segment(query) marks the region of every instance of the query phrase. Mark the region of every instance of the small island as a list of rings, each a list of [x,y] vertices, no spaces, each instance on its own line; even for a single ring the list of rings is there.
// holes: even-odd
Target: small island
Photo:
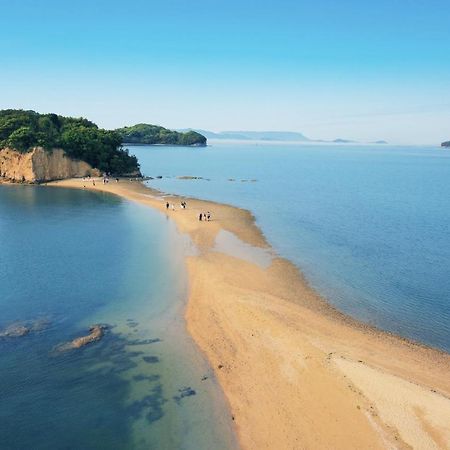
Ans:
[[[66,117],[55,114],[42,114],[29,110],[9,110],[0,110],[0,176],[4,179],[25,182],[39,182],[72,177],[92,176],[108,173],[116,175],[139,175],[139,165],[136,157],[129,155],[128,151],[122,148],[122,139],[119,133],[99,128],[96,124],[84,118],[78,118]]]
[[[442,143],[441,146],[444,147],[450,147],[450,141],[446,141]]]
[[[137,125],[120,128],[115,130],[121,137],[124,143],[128,144],[149,145],[168,145],[191,146],[205,146],[207,142],[207,138],[201,134],[195,131],[179,132],[170,130],[160,126],[148,124],[135,124]]]

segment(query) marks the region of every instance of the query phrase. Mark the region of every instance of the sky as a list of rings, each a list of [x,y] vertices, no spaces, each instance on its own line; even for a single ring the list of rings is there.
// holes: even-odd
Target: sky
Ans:
[[[89,118],[102,127],[111,128],[145,122],[173,128],[199,128],[213,130],[265,130],[298,131],[313,139],[345,138],[366,141],[385,139],[392,143],[435,144],[450,138],[450,0],[296,0],[221,0],[127,0],[76,0],[0,0],[0,108],[20,108]]]

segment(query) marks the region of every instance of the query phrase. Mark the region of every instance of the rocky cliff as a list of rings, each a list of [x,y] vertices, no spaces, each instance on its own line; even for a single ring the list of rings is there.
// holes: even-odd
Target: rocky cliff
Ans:
[[[22,153],[10,148],[0,149],[0,177],[11,181],[35,183],[67,178],[89,176],[87,175],[96,176],[100,175],[99,171],[93,168],[87,163],[83,161],[74,160],[68,157],[64,151],[60,149],[55,149],[51,151],[47,151],[40,147],[35,147],[30,152]]]

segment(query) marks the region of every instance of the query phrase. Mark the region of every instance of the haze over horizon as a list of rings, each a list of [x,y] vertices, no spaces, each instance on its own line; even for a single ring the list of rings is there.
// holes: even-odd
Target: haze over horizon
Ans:
[[[3,62],[0,74],[0,108],[19,108],[86,117],[108,129],[142,122],[159,124],[168,128],[199,128],[213,131],[230,130],[269,130],[301,132],[310,138],[331,140],[341,138],[363,141],[387,140],[391,143],[437,144],[450,138],[450,29],[446,26],[450,18],[450,4],[443,0],[425,2],[381,0],[376,3],[322,0],[314,2],[284,0],[276,2],[246,0],[215,4],[202,0],[188,2],[135,0],[127,3],[116,0],[99,0],[94,4],[85,0],[62,6],[57,0],[4,2],[0,19],[0,48]]]

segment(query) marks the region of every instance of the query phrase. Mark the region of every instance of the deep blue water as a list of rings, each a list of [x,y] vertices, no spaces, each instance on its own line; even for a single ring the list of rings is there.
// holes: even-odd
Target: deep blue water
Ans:
[[[249,209],[255,214],[258,223],[277,252],[295,263],[304,273],[312,286],[342,311],[373,325],[445,350],[450,350],[450,152],[439,148],[378,146],[285,145],[271,144],[259,145],[218,143],[206,148],[154,147],[132,147],[131,152],[137,154],[145,176],[164,176],[149,182],[151,186],[166,192],[181,194],[228,203]],[[201,180],[179,180],[176,176],[201,176]]]
[[[28,335],[12,338],[0,337],[0,449],[153,449],[172,448],[191,449],[232,448],[234,444],[229,417],[213,374],[185,331],[182,313],[186,292],[184,265],[184,250],[189,251],[190,245],[161,214],[105,194],[35,186],[0,186],[0,330],[15,323],[36,327]],[[109,324],[104,339],[81,349],[62,352],[57,350],[59,344],[86,334],[89,326],[96,323]]]

